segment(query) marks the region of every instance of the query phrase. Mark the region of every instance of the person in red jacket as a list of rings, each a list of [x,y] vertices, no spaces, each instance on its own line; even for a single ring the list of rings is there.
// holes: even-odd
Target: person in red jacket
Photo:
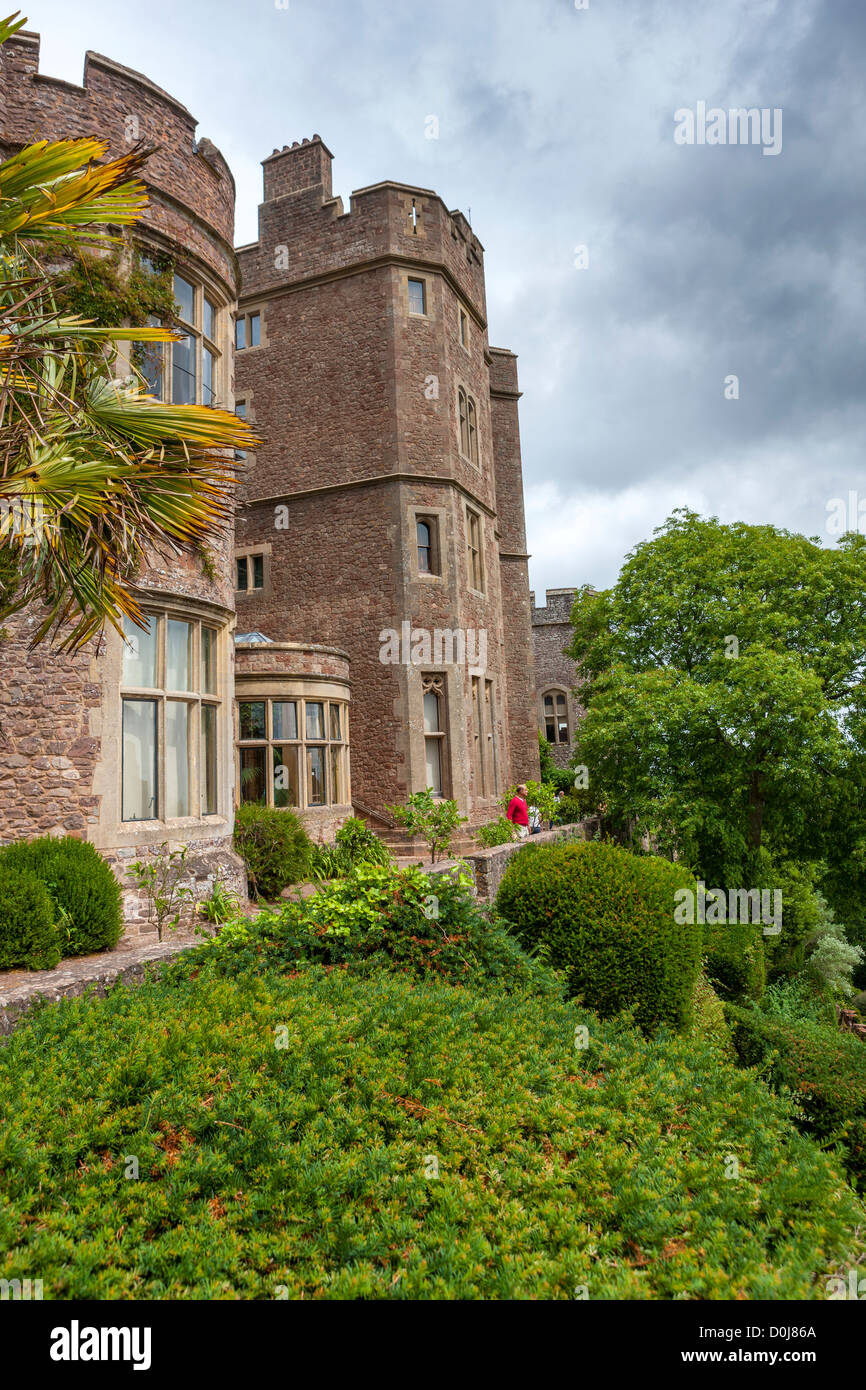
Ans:
[[[506,812],[506,818],[516,826],[519,838],[527,838],[529,834],[529,812],[526,798],[527,794],[527,788],[525,784],[520,784],[510,802]]]

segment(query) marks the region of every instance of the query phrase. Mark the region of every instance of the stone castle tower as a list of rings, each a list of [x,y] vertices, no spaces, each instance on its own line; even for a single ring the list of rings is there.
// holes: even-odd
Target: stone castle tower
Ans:
[[[257,560],[259,584],[237,594],[238,627],[257,629],[276,642],[315,639],[344,648],[350,658],[352,695],[352,797],[357,809],[376,813],[427,785],[455,798],[474,823],[497,814],[496,798],[512,781],[538,774],[535,699],[518,423],[516,358],[488,345],[482,246],[461,213],[449,211],[432,191],[386,181],[354,192],[348,212],[332,193],[330,152],[317,135],[266,158],[258,242],[238,249],[242,276],[235,389],[241,408],[265,439],[265,447],[247,463],[237,535],[238,553]]]

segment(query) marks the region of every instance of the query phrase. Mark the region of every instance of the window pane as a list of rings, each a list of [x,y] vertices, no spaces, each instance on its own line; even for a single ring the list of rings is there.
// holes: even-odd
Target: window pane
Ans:
[[[203,300],[203,329],[205,336],[215,341],[216,337],[215,330],[216,310],[214,304],[205,296]]]
[[[235,346],[238,351],[246,347],[246,322],[245,318],[241,317],[235,321]]]
[[[204,694],[216,694],[216,650],[217,634],[215,630],[203,626],[201,630],[201,689]]]
[[[274,745],[272,749],[274,786],[274,807],[295,807],[300,804],[299,793],[299,747],[290,745]]]
[[[214,382],[215,368],[215,358],[213,353],[204,345],[202,351],[202,402],[207,405],[212,404],[215,396]]]
[[[166,690],[192,690],[192,643],[193,629],[191,623],[170,619],[166,622]]]
[[[265,776],[265,766],[266,748],[240,748],[240,802],[247,803],[266,804]]]
[[[409,308],[411,313],[426,314],[426,304],[425,285],[423,281],[410,278],[408,282],[409,298]]]
[[[551,721],[547,721],[545,727],[546,731],[545,735],[548,742],[551,743],[556,743],[555,724]]]
[[[330,739],[338,741],[342,740],[341,723],[341,710],[339,705],[331,703],[330,706]]]
[[[251,557],[252,563],[252,589],[263,589],[264,559],[263,555],[255,555]]]
[[[247,416],[247,409],[245,401],[238,401],[235,405],[235,414],[242,420],[246,420]]]
[[[163,376],[164,345],[160,343],[141,344],[140,353],[140,369],[148,388],[149,392],[157,398],[162,400],[163,384],[162,380]],[[146,322],[150,326],[160,326],[160,319],[153,315],[149,315]]]
[[[341,749],[337,746],[332,746],[330,750],[330,801],[332,805],[342,804],[342,781],[340,773]]]
[[[195,325],[194,312],[194,289],[192,285],[180,276],[175,273],[173,285],[173,292],[177,307],[176,311],[179,318],[186,323],[191,325]]]
[[[260,344],[260,315],[256,313],[249,316],[249,345],[252,347]]]
[[[240,740],[259,739],[265,739],[266,733],[265,702],[241,701],[239,705]]]
[[[215,706],[201,705],[201,815],[216,814],[217,808],[217,741],[216,737],[217,727],[217,711]]]
[[[156,665],[157,622],[155,618],[148,618],[146,631],[139,628],[126,616],[123,622],[124,645],[122,660],[122,682],[124,686],[155,688],[157,684]]]
[[[556,701],[557,713],[563,715],[566,713],[566,703],[565,696],[561,694],[557,694]]]
[[[273,729],[273,736],[274,740],[283,739],[298,739],[297,713],[297,702],[288,702],[274,701],[272,707]]]
[[[435,691],[428,691],[424,696],[424,727],[425,733],[438,733],[440,729],[439,698]]]
[[[325,739],[324,715],[324,703],[306,702],[306,738],[311,739]]]
[[[560,720],[558,725],[559,731],[559,743],[568,743],[568,725],[566,721]]]
[[[442,795],[441,758],[441,746],[442,740],[437,738],[429,738],[425,740],[426,758],[426,785],[432,789],[434,795]]]
[[[188,336],[172,345],[172,400],[174,404],[195,404],[195,340]]]
[[[156,738],[157,705],[155,701],[124,700],[122,711],[122,817],[123,821],[152,819],[157,817]]]
[[[248,565],[246,557],[237,558],[236,565],[237,576],[236,581],[236,589],[240,591],[246,591],[248,587]]]
[[[547,694],[544,698],[544,707],[545,713],[553,714],[553,697]]]
[[[321,747],[312,747],[307,749],[307,758],[308,778],[307,787],[308,805],[325,805],[325,750]]]
[[[189,786],[190,780],[189,764],[190,744],[189,732],[191,706],[181,701],[167,701],[165,707],[165,768],[166,818],[190,816]]]

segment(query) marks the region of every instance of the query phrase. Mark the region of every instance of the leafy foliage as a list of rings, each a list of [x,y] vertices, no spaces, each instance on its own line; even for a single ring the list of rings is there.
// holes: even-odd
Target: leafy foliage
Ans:
[[[258,898],[273,899],[278,897],[284,888],[303,879],[308,869],[312,847],[300,818],[290,809],[270,808],[253,804],[239,806],[235,816],[234,847],[245,861],[251,894]]]
[[[0,970],[23,968],[37,970],[52,969],[62,958],[53,902],[46,886],[34,873],[0,864]]]
[[[770,526],[724,525],[681,509],[629,556],[613,589],[600,594],[582,589],[573,611],[574,638],[569,651],[588,680],[581,690],[587,712],[577,732],[577,758],[591,769],[592,782],[613,818],[659,836],[663,849],[674,845],[707,881],[729,888],[754,884],[758,851],[768,848],[777,856],[812,861],[829,852],[837,866],[859,844],[859,872],[866,875],[866,688],[863,683],[866,642],[866,537],[849,533],[835,550]]]
[[[491,848],[514,840],[514,828],[511,822],[504,816],[500,816],[496,820],[477,827],[475,832],[479,841],[484,848]]]
[[[717,925],[705,924],[703,947],[704,967],[709,981],[722,999],[739,1002],[760,999],[764,991],[766,975],[762,929],[760,923],[733,922]]]
[[[366,824],[361,818],[352,816],[348,818],[337,832],[334,846],[313,846],[309,868],[310,878],[317,880],[326,880],[344,876],[361,863],[389,864],[391,856],[387,845]]]
[[[665,1037],[650,1043],[626,1025],[601,1024],[572,1002],[498,990],[462,988],[382,971],[363,979],[341,970],[283,974],[263,969],[224,972],[202,947],[194,961],[100,1000],[71,1000],[39,1011],[0,1048],[0,1157],[6,1194],[0,1212],[0,1274],[39,1277],[53,1299],[573,1299],[581,1287],[594,1299],[823,1299],[825,1270],[860,1257],[849,1234],[862,1214],[833,1161],[789,1127],[788,1106],[748,1073],[736,1073],[703,1040]],[[739,1181],[723,1180],[729,1153],[739,1160]],[[577,1026],[588,1027],[589,1047],[575,1050]]]
[[[733,1048],[730,1031],[725,1017],[724,1004],[714,990],[706,973],[702,970],[696,978],[692,1000],[692,1018],[691,1031],[694,1036],[704,1039],[709,1043],[717,1047],[722,1056],[733,1058]]]
[[[800,1128],[827,1144],[841,1145],[846,1167],[853,1184],[866,1191],[866,1045],[859,1039],[828,1024],[804,1020],[794,1022],[768,1017],[759,1010],[727,1007],[738,1058],[743,1066],[761,1066],[774,1088],[789,1088],[798,1102]]]
[[[431,863],[447,854],[454,833],[459,825],[465,823],[468,818],[460,815],[457,802],[452,799],[434,798],[432,788],[426,788],[423,792],[413,793],[404,806],[385,806],[398,824],[405,827],[410,835],[420,835],[430,847]]]
[[[317,893],[297,903],[286,903],[278,913],[259,913],[253,921],[237,923],[222,931],[209,947],[231,972],[262,961],[272,968],[297,968],[310,963],[367,971],[385,968],[462,983],[475,980],[510,988],[531,988],[560,995],[562,985],[549,970],[529,958],[503,926],[480,911],[471,893],[471,878],[457,870],[431,877],[414,867],[404,869],[362,862],[343,879],[324,885]]]
[[[59,945],[63,958],[112,949],[119,940],[123,927],[120,886],[110,866],[91,843],[68,836],[58,838],[43,836],[29,841],[16,841],[0,850],[0,867],[18,870],[35,875],[45,886],[54,905]]]
[[[159,941],[163,941],[165,932],[177,930],[187,908],[191,907],[194,896],[193,886],[185,880],[188,874],[187,863],[189,848],[186,844],[175,848],[165,841],[151,857],[130,863],[129,872],[139,890],[145,895],[149,911],[149,920],[156,926]]]
[[[684,867],[653,856],[637,856],[609,843],[573,843],[525,847],[509,861],[495,904],[525,946],[542,947],[546,961],[566,971],[570,991],[605,1017],[634,1006],[637,1023],[650,1030],[662,1024],[686,1029],[690,1022],[691,1000],[700,959],[701,927],[674,922],[675,890],[694,887],[694,880]]]

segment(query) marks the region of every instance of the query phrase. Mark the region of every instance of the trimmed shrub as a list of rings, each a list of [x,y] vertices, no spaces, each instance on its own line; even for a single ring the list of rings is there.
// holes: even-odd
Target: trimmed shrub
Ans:
[[[234,847],[245,861],[251,894],[257,898],[276,899],[284,888],[303,879],[310,863],[312,846],[299,817],[291,810],[265,807],[254,804],[245,804],[238,808],[235,818]]]
[[[707,924],[704,928],[703,951],[704,967],[709,980],[720,997],[725,1001],[744,1002],[750,999],[757,1001],[762,997],[766,981],[766,972],[761,923],[721,923],[717,925]]]
[[[556,820],[561,824],[570,824],[579,822],[589,814],[581,800],[575,795],[570,793],[562,796],[557,804]]]
[[[525,947],[540,947],[547,962],[566,971],[569,990],[605,1017],[635,1005],[635,1020],[647,1030],[664,1023],[680,1030],[690,1025],[692,995],[700,961],[701,926],[674,922],[675,892],[681,888],[696,889],[691,873],[682,866],[654,856],[637,856],[607,842],[573,842],[561,845],[527,846],[510,859],[495,904]]]
[[[40,970],[54,968],[62,957],[55,920],[54,906],[47,888],[35,875],[27,871],[0,866],[0,969],[22,968]]]
[[[773,1089],[788,1088],[794,1093],[802,1114],[798,1122],[803,1130],[823,1143],[840,1142],[845,1146],[844,1162],[853,1185],[866,1191],[866,1046],[861,1040],[830,1025],[808,1021],[791,1022],[768,1018],[758,1010],[729,1005],[726,1009],[738,1061],[744,1066],[764,1066]]]
[[[83,955],[110,949],[116,945],[123,929],[121,888],[111,868],[93,845],[70,836],[59,838],[45,836],[29,841],[19,841],[0,850],[0,865],[33,873],[47,888],[54,905],[59,943],[63,957]]]

